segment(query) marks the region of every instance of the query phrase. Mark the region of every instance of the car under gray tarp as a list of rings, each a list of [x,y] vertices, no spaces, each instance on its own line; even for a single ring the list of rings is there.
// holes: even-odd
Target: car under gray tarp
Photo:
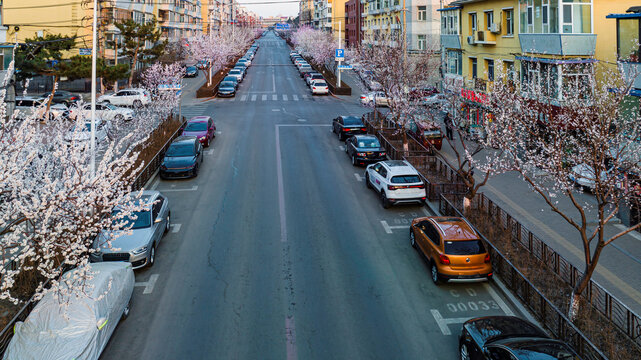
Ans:
[[[135,280],[131,264],[123,262],[90,263],[92,278],[86,281],[82,289],[74,289],[73,295],[66,295],[62,298],[56,298],[53,292],[47,293],[38,303],[24,322],[17,322],[14,328],[14,335],[4,355],[4,359],[19,360],[98,359],[120,319],[132,296]],[[62,276],[74,276],[74,270],[70,270]]]

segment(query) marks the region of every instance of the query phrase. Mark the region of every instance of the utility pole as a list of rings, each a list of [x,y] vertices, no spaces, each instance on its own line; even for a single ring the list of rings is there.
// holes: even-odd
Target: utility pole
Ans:
[[[118,65],[118,34],[114,32],[115,53],[114,51],[114,64],[117,65]],[[114,85],[114,93],[118,91],[118,80],[115,80]]]
[[[342,61],[339,60],[337,66],[337,87],[340,88],[341,86],[341,71],[340,66],[342,62]],[[338,24],[338,49],[341,49],[341,22],[339,19]]]
[[[98,1],[94,0],[93,5],[93,18],[92,41],[92,54],[91,85],[91,118],[90,141],[91,158],[90,163],[90,175],[92,180],[95,178],[96,166],[95,167],[96,149],[96,126],[95,122],[96,118],[96,60],[97,54],[97,13]]]

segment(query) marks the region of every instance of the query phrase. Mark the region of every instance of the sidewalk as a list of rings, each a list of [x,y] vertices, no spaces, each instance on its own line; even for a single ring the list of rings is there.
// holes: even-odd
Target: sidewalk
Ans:
[[[527,184],[515,173],[505,173],[490,178],[486,186],[480,188],[489,198],[511,214],[527,228],[580,270],[584,267],[583,246],[577,231],[557,214],[553,212],[540,196],[532,191]],[[641,314],[641,277],[637,275],[641,274],[641,234],[633,232],[615,241],[604,249],[593,279],[637,314]],[[579,215],[567,197],[559,197],[559,208],[576,219],[580,219]],[[616,218],[605,226],[606,236],[611,236],[625,229]],[[440,153],[450,161],[455,159],[454,152],[446,140]],[[582,203],[595,205],[595,200],[591,194],[579,193],[576,198]],[[594,210],[587,214],[590,223],[594,223],[596,219]],[[483,151],[477,155],[475,159],[483,159],[487,153]],[[475,176],[480,181],[482,176],[479,171]],[[460,146],[457,139],[454,146]]]

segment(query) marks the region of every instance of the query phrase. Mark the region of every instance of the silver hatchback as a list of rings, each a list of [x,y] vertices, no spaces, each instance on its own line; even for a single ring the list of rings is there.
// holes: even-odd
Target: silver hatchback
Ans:
[[[149,204],[146,210],[136,212],[131,216],[117,221],[128,223],[123,227],[131,230],[123,230],[123,234],[118,234],[115,239],[111,241],[111,247],[106,243],[110,233],[104,231],[95,239],[93,246],[95,252],[91,254],[91,262],[110,261],[124,261],[131,262],[134,269],[154,265],[156,249],[164,234],[170,229],[170,211],[168,199],[157,191],[144,191],[139,200],[143,206]],[[116,214],[121,210],[115,209],[112,214]]]

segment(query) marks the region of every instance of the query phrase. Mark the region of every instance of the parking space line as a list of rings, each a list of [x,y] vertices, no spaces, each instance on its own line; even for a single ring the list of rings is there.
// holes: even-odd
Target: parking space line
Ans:
[[[196,185],[190,188],[180,189],[159,189],[160,192],[173,192],[190,191],[196,191],[198,188],[198,186]]]
[[[158,274],[152,274],[147,282],[135,282],[134,286],[143,287],[144,287],[143,294],[150,294],[152,293],[155,286],[155,284],[159,276]]]
[[[267,95],[262,95],[262,101],[266,101],[267,97]]]
[[[299,101],[299,99],[297,95],[291,95],[293,96],[293,100],[295,101]]]
[[[160,182],[160,178],[157,178],[151,187],[151,190],[155,190]]]
[[[171,229],[172,234],[173,233],[177,233],[179,232],[181,228],[181,224],[172,224],[170,225]]]
[[[468,318],[448,318],[446,319],[442,317],[439,311],[435,309],[430,309],[432,314],[443,335],[453,335],[449,329],[448,325],[452,324],[463,323],[470,319]]]
[[[285,94],[283,94],[282,97],[283,97],[283,101],[288,101],[288,96]]]
[[[241,101],[245,101],[247,99],[247,95],[242,95],[241,97]]]
[[[393,233],[392,230],[388,224],[385,220],[382,220],[380,221],[383,227],[387,234],[391,234]]]
[[[483,286],[488,292],[491,296],[496,302],[506,315],[510,316],[514,316],[513,312],[509,307],[503,300],[490,285],[486,282],[487,283],[483,283]]]
[[[422,211],[425,215],[426,216],[432,216],[432,214],[430,214],[430,213],[426,208],[427,205],[426,205],[422,207]]]
[[[345,146],[343,145],[339,145],[338,147],[341,151],[345,151]]]
[[[357,181],[360,181],[358,182],[362,181],[362,176],[361,178],[360,174],[356,173],[354,173],[354,175]]]
[[[214,149],[211,149],[203,152],[205,153],[203,154],[208,155],[213,155],[214,153]]]
[[[256,99],[257,95],[252,95],[251,100],[252,101],[256,101]]]
[[[278,95],[277,94],[273,94],[272,96],[272,100],[275,101],[279,100],[278,99]]]

